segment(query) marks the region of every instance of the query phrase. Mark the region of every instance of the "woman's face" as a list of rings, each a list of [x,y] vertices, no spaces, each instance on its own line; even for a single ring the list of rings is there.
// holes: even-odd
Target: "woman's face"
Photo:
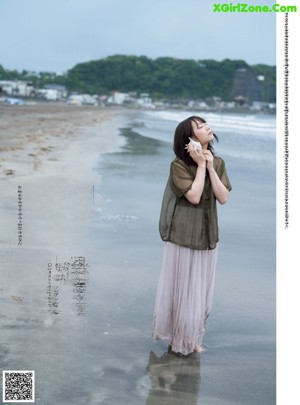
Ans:
[[[196,141],[199,141],[204,149],[209,143],[210,142],[214,140],[214,138],[213,132],[210,128],[207,123],[204,123],[200,121],[192,121],[192,124],[194,135],[193,139]]]

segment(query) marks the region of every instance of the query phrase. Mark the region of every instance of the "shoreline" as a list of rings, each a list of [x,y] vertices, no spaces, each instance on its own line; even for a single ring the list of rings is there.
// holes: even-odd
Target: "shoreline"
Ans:
[[[113,119],[121,115],[126,114],[126,110],[121,110],[117,108],[107,109],[96,109],[92,107],[78,107],[56,104],[42,104],[32,107],[20,106],[16,108],[0,106],[1,123],[0,128],[1,143],[0,152],[0,180],[22,178],[42,172],[49,174],[55,172],[59,173],[61,162],[71,163],[71,155],[75,153],[83,159],[82,153],[75,151],[75,144],[82,148],[87,146],[90,154],[92,149],[86,140],[94,142],[101,148],[101,153],[106,153],[114,150],[123,144],[123,139],[114,135],[118,129],[116,125],[112,125]],[[101,126],[110,121],[114,134],[112,143],[105,137],[100,137],[103,133]]]
[[[183,104],[160,105],[156,105],[154,109],[148,107],[138,106],[131,104],[118,104],[99,106],[94,106],[86,104],[83,104],[79,106],[71,105],[67,104],[66,101],[49,101],[40,99],[38,100],[29,98],[27,102],[25,97],[21,98],[25,102],[21,106],[17,105],[10,105],[5,103],[3,99],[0,98],[0,109],[2,105],[9,108],[33,108],[39,105],[50,106],[61,105],[70,108],[74,107],[78,109],[92,108],[93,109],[115,109],[115,108],[134,111],[148,111],[146,110],[155,111],[197,111],[203,113],[233,114],[250,115],[257,115],[276,116],[277,112],[276,108],[256,108],[248,106],[239,106],[229,107],[223,106],[219,107],[215,106],[208,106],[203,108],[185,105]]]

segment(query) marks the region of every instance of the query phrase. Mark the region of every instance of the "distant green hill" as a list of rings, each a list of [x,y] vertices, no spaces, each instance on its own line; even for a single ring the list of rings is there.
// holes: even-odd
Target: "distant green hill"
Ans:
[[[237,68],[248,67],[255,75],[264,75],[266,88],[271,83],[275,83],[276,77],[276,70],[274,66],[260,65],[250,66],[241,60],[232,60],[226,59],[221,62],[210,60],[203,60],[199,61],[166,57],[161,57],[153,60],[143,56],[131,56],[115,55],[106,58],[77,65],[67,72],[67,85],[69,89],[90,93],[105,94],[114,90],[125,92],[133,91],[140,92],[146,92],[154,97],[203,98],[214,96],[218,96],[227,101],[232,100],[232,89],[234,73]]]
[[[249,66],[242,60],[234,60],[226,59],[220,62],[212,60],[203,60],[199,61],[188,59],[180,59],[169,57],[162,57],[155,59],[151,59],[145,56],[135,56],[115,55],[98,60],[78,64],[71,69],[63,76],[56,76],[50,73],[42,73],[38,80],[39,86],[46,83],[54,83],[66,85],[69,91],[94,94],[107,94],[114,90],[122,92],[147,92],[154,98],[170,97],[175,98],[203,98],[214,96],[220,97],[226,101],[232,100],[232,89],[234,73],[237,68],[245,67],[251,70],[255,75],[264,75],[266,92],[270,83],[275,83],[276,77],[276,66],[260,65]],[[6,72],[0,69],[0,79],[13,77],[11,72]],[[27,75],[27,80],[31,80],[36,84],[36,77]],[[27,72],[23,71],[23,79]]]

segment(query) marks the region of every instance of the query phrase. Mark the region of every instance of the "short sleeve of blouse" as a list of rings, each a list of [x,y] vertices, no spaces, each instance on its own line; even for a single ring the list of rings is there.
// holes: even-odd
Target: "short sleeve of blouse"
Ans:
[[[220,158],[218,158],[219,162],[218,162],[216,170],[219,177],[224,186],[230,191],[232,190],[232,187],[227,174],[224,160]]]
[[[171,163],[170,176],[170,185],[172,190],[177,197],[181,197],[187,192],[191,189],[196,173],[196,168],[192,168],[184,163],[182,160],[176,159]],[[226,188],[230,191],[233,190],[227,174],[224,160],[219,157],[214,157],[214,166],[219,178]]]
[[[195,176],[188,166],[182,162],[178,160],[174,160],[171,164],[170,175],[170,180],[171,188],[178,198],[182,196],[189,191],[192,186],[193,181]]]

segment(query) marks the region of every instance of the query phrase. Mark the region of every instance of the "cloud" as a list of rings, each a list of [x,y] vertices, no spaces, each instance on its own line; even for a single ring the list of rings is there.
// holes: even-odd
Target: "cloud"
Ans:
[[[2,18],[0,29],[1,63],[4,67],[11,68],[58,71],[72,68],[75,64],[89,60],[97,59],[114,54],[128,54],[145,55],[152,58],[163,56],[196,59],[244,59],[249,63],[262,63],[275,64],[275,15],[228,13],[219,14],[213,13],[213,1],[202,2],[194,0],[181,1],[177,0],[148,0],[66,0],[62,1],[56,0],[47,1],[29,0],[23,2],[16,0],[1,0],[0,11]]]

